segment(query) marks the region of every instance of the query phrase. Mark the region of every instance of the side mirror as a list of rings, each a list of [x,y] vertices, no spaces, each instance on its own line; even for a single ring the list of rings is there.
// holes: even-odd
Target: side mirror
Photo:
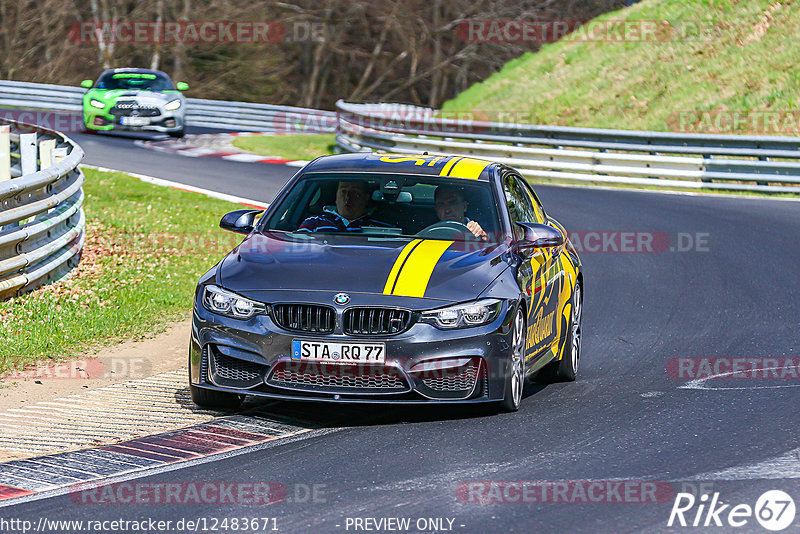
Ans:
[[[524,229],[524,238],[518,243],[521,247],[528,248],[537,248],[556,247],[564,244],[564,237],[559,230],[551,226],[544,224],[521,222],[516,223]]]
[[[189,87],[188,83],[184,82],[177,82],[176,86],[177,90],[181,91],[185,91],[189,89]]]
[[[256,217],[264,211],[262,210],[243,209],[230,212],[224,215],[220,222],[220,227],[223,229],[238,233],[249,234],[254,228],[254,222]]]
[[[93,86],[93,81],[89,79],[88,79],[81,81],[81,87],[89,89],[90,88]]]

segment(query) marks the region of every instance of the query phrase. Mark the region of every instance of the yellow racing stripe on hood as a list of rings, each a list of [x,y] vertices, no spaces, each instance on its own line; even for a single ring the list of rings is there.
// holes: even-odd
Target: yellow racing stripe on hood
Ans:
[[[405,246],[396,260],[387,279],[383,292],[386,295],[391,295],[401,268],[405,262],[408,256],[417,245],[423,241],[420,239],[414,239]]]
[[[455,241],[427,240],[418,244],[409,255],[398,275],[391,294],[398,296],[417,297],[424,297],[427,286],[436,265],[444,253]]]

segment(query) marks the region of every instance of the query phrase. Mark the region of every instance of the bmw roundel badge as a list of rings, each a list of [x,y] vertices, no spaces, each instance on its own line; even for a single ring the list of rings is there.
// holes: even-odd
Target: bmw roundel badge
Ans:
[[[336,304],[343,305],[347,304],[350,300],[350,298],[348,294],[344,293],[335,294],[334,301]]]

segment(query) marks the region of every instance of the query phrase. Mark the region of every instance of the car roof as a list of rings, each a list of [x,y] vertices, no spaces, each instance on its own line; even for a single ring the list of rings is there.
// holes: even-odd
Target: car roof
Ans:
[[[103,72],[101,75],[108,73],[140,73],[157,74],[162,75],[168,78],[170,77],[164,72],[157,70],[142,68],[115,68],[113,69],[109,69]]]
[[[492,175],[492,170],[497,164],[490,161],[460,156],[444,155],[376,153],[359,152],[318,157],[304,168],[304,172],[361,172],[395,174],[411,174],[488,181]]]

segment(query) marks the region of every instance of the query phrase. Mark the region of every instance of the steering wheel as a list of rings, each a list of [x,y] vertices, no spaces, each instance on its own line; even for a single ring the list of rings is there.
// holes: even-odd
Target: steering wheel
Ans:
[[[440,221],[429,226],[416,233],[416,236],[422,238],[447,239],[458,237],[465,234],[470,238],[474,238],[474,236],[467,226],[461,222],[453,220]]]

